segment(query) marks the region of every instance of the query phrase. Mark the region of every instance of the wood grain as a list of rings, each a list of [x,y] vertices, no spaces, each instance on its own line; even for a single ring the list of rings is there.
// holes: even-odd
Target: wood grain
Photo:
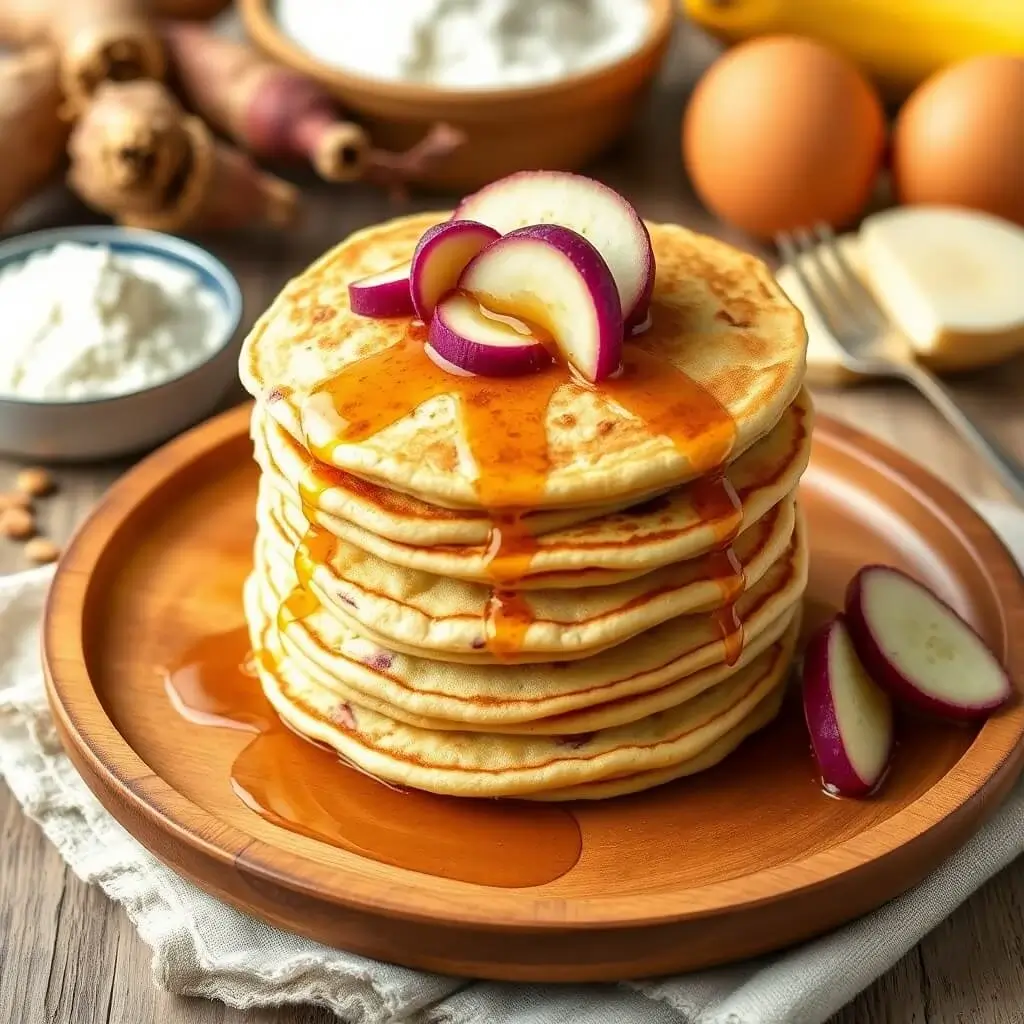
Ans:
[[[25,818],[5,785],[0,784],[0,1020],[4,1024],[149,1024],[328,1024],[333,1015],[313,1008],[240,1011],[201,999],[178,999],[154,987],[149,969],[150,955],[123,912],[94,888],[84,885],[66,867],[35,825]],[[1024,863],[1022,859],[993,879],[885,975],[836,1016],[830,1024],[951,1024],[1019,1024],[1024,1018]],[[633,198],[647,217],[679,221],[742,242],[713,224],[688,192],[678,160],[678,121],[687,89],[714,51],[699,35],[681,32],[657,91],[629,141],[598,169],[601,177]],[[213,246],[241,278],[250,322],[285,281],[346,232],[387,216],[393,209],[376,191],[360,188],[337,190],[307,182],[308,215],[300,229],[286,237],[237,237]],[[969,498],[1005,498],[1003,490],[919,397],[896,385],[871,386],[840,393],[817,393],[818,409],[877,435],[928,467]],[[1024,359],[1013,364],[955,380],[954,391],[1009,448],[1024,460]],[[50,535],[61,542],[122,469],[104,466],[59,473],[63,490],[43,505],[42,519]],[[92,221],[93,217],[60,188],[31,203],[15,224],[21,230]],[[79,964],[113,965],[109,1000],[94,991]],[[0,543],[0,572],[24,568],[19,545]],[[9,485],[15,467],[0,463],[0,489]],[[106,923],[88,934],[80,925],[88,918]],[[417,200],[415,209],[435,208],[436,196]]]
[[[175,721],[156,666],[174,664],[198,640],[240,625],[239,592],[249,570],[257,475],[248,460],[249,408],[242,405],[163,448],[117,483],[66,554],[52,590],[42,637],[49,695],[66,750],[102,803],[155,854],[203,887],[247,911],[318,940],[372,956],[445,973],[517,980],[610,980],[687,970],[754,955],[818,934],[904,891],[955,849],[1014,781],[1024,758],[1024,704],[1011,705],[973,731],[921,724],[905,733],[881,799],[863,802],[827,800],[815,785],[798,708],[749,741],[715,770],[633,799],[573,809],[582,835],[583,855],[566,873],[522,891],[415,873],[272,826],[238,802],[227,780],[242,737]],[[808,600],[816,607],[839,607],[848,579],[865,560],[897,565],[919,575],[955,603],[1017,675],[1024,676],[1024,584],[1004,549],[966,503],[915,464],[847,427],[820,418],[800,497],[812,543]],[[623,864],[658,864],[658,873],[622,871]],[[737,819],[744,822],[745,842],[731,842]],[[470,847],[480,839],[471,827],[462,838]],[[648,837],[645,821],[661,822]]]
[[[0,785],[0,963],[6,965],[0,991],[0,1021],[43,1021],[128,1024],[157,1019],[173,1024],[269,1024],[273,1022],[324,1024],[333,1017],[321,1011],[268,1010],[243,1013],[204,1000],[178,1000],[152,987],[148,952],[120,909],[70,874],[36,827],[24,818],[6,788]],[[876,1024],[880,1021],[944,1024],[956,1020],[987,1024],[1019,1024],[1024,1003],[1024,968],[1020,950],[1024,936],[1024,864],[1015,864],[999,875],[835,1018],[832,1024]],[[943,473],[947,480],[968,496],[1000,497],[1000,491],[970,454],[951,441],[947,430],[917,397],[896,387],[878,392],[874,388],[843,394],[818,393],[818,406],[860,424]],[[102,468],[92,486],[88,469],[61,476],[65,488],[49,505],[55,535],[81,517],[115,472]],[[63,966],[96,958],[115,967],[111,1004],[85,1002],[84,977],[64,973]],[[1024,366],[1019,363],[957,386],[958,391],[983,393],[986,385],[994,395],[1024,394]],[[981,414],[987,425],[1024,456],[1024,406],[1019,405],[997,419],[982,407]],[[101,931],[102,949],[95,948],[95,938],[60,925],[64,914],[79,921],[88,916],[112,919],[118,927]],[[44,1012],[62,990],[69,992],[78,1011],[74,1017],[48,1017]],[[20,567],[17,548],[1,545],[0,569],[11,571]],[[69,947],[65,958],[52,967],[58,932]]]

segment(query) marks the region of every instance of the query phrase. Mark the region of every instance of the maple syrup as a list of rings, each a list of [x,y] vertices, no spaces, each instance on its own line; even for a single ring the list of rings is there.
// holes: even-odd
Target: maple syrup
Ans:
[[[712,613],[716,627],[724,644],[726,665],[734,665],[741,655],[745,642],[743,625],[738,616],[735,604],[746,588],[746,578],[744,569],[732,546],[742,524],[742,501],[723,470],[717,470],[698,479],[691,484],[694,507],[701,521],[714,526],[716,548],[708,557],[712,575],[719,587],[722,595],[722,605]]]
[[[500,660],[510,659],[523,650],[526,634],[534,620],[533,613],[523,592],[514,590],[506,590],[494,587],[488,599],[484,617],[486,648]]]
[[[532,558],[538,547],[536,539],[525,524],[525,512],[513,511],[509,512],[495,512],[491,514],[492,524],[486,554],[488,575],[496,585],[516,583],[528,574]]]
[[[746,588],[745,571],[731,545],[707,556],[712,567],[712,574],[722,593],[722,605],[711,613],[725,649],[725,663],[730,666],[735,664],[741,655],[745,642],[744,628],[736,609],[736,603]]]
[[[719,469],[698,478],[688,485],[695,512],[702,523],[710,525],[715,533],[715,548],[730,545],[739,532],[743,517],[742,502],[735,488],[723,470]]]
[[[579,859],[582,843],[578,820],[566,809],[552,805],[435,796],[384,784],[338,758],[335,752],[297,735],[284,724],[264,696],[255,675],[247,632],[240,629],[203,638],[165,671],[165,689],[173,707],[190,722],[202,726],[242,730],[253,737],[233,762],[230,779],[233,792],[251,809],[275,826],[381,862],[441,877],[498,887],[530,887],[550,882],[569,871]]]
[[[499,510],[536,508],[550,468],[546,437],[544,412],[556,390],[568,383],[567,370],[554,364],[522,378],[458,377],[435,364],[426,353],[427,328],[410,322],[405,336],[389,348],[355,362],[312,391],[329,395],[334,408],[343,423],[337,441],[356,442],[368,439],[406,416],[433,397],[450,394],[459,399],[459,416],[479,471],[478,494],[482,507]],[[313,444],[307,436],[306,443],[312,455],[329,464],[331,449]]]
[[[166,672],[166,691],[175,709],[194,724],[247,731],[253,736],[231,765],[231,788],[250,809],[278,827],[390,864],[443,877],[497,886],[526,887],[550,882],[572,869],[581,852],[581,832],[575,816],[563,807],[435,796],[387,785],[340,759],[336,752],[293,733],[276,714],[259,687],[244,629],[202,639]],[[520,651],[534,617],[527,599],[515,586],[527,575],[538,544],[525,523],[527,513],[542,506],[551,466],[546,434],[547,408],[559,390],[590,388],[556,363],[528,377],[509,379],[454,376],[430,359],[425,350],[426,328],[414,320],[398,343],[349,367],[314,391],[328,394],[343,427],[337,442],[365,440],[396,422],[436,395],[454,395],[470,453],[478,469],[478,497],[493,523],[487,549],[488,574],[493,584],[484,620],[487,648],[498,658],[511,658]],[[744,588],[743,570],[731,546],[742,519],[742,505],[724,473],[714,471],[727,459],[735,439],[735,424],[725,409],[702,387],[636,342],[626,348],[621,374],[599,385],[605,395],[684,451],[695,474],[694,501],[701,520],[713,523],[717,548],[711,557],[712,571],[722,590],[723,605],[715,614],[730,665],[741,655],[743,636],[734,603]],[[314,523],[320,495],[310,472],[304,476],[299,496],[311,524],[294,553],[297,585],[278,610],[280,626],[310,615],[319,605],[309,586],[315,571],[334,555],[337,538]],[[358,728],[351,708],[341,702],[334,724],[340,729]],[[307,440],[311,456],[330,467],[330,453]]]
[[[437,395],[454,395],[458,400],[460,420],[479,474],[477,488],[480,504],[490,512],[493,525],[488,547],[488,574],[495,587],[486,605],[484,629],[488,650],[500,659],[520,651],[531,621],[530,604],[514,587],[527,573],[538,544],[524,523],[525,513],[542,505],[550,467],[546,430],[547,408],[560,388],[587,390],[590,386],[556,363],[528,376],[508,379],[452,375],[428,357],[425,326],[412,321],[404,337],[389,348],[352,364],[314,389],[314,394],[327,394],[342,424],[339,442],[358,442],[377,434]],[[625,349],[621,373],[599,385],[602,393],[647,424],[652,434],[668,436],[687,456],[696,474],[712,472],[726,460],[735,440],[736,426],[728,411],[703,387],[637,342]],[[703,486],[730,502],[736,494],[726,482]],[[329,464],[331,452],[305,438],[312,455]],[[729,522],[736,508],[726,509],[720,517]]]

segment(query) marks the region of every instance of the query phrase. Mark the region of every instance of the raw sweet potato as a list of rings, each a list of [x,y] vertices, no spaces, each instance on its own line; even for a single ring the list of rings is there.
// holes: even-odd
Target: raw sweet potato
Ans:
[[[123,224],[166,231],[222,230],[263,223],[283,227],[294,221],[297,211],[297,191],[290,185],[257,169],[239,150],[216,139],[203,121],[187,113],[162,83],[147,81],[102,84],[73,130],[68,148],[71,161],[68,182],[84,201]]]
[[[0,149],[8,155],[0,180],[0,223],[12,212],[56,174],[63,158],[68,129],[59,114],[61,100],[56,52],[48,46],[35,46],[17,54],[0,58]]]
[[[416,178],[432,163],[446,156],[462,142],[462,135],[448,125],[436,125],[421,142],[403,154],[377,150],[362,127],[346,119],[326,89],[311,78],[270,61],[245,44],[218,36],[202,26],[171,22],[166,25],[165,38],[177,87],[189,107],[251,154],[264,159],[308,159],[322,178],[332,181],[371,180],[395,189]]]
[[[344,120],[332,98],[312,79],[267,60],[247,45],[217,35],[201,26],[171,21],[165,26],[165,36],[178,87],[187,104],[212,125],[254,155],[272,159],[308,159],[323,178],[336,181],[355,180],[363,175],[371,142],[360,126]]]

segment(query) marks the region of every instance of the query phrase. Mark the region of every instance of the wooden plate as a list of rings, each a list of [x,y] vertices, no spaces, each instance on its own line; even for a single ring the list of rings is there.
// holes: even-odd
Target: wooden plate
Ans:
[[[210,422],[151,456],[116,485],[64,555],[53,587],[43,635],[50,699],[69,755],[99,799],[156,856],[209,891],[283,928],[371,956],[450,973],[507,979],[566,980],[612,979],[690,969],[764,952],[821,932],[877,906],[915,883],[960,844],[1005,794],[1021,768],[1024,702],[1017,701],[976,729],[909,721],[883,793],[861,802],[830,799],[818,785],[797,703],[717,769],[648,793],[573,810],[583,838],[579,862],[553,882],[515,889],[458,881],[380,863],[274,826],[245,807],[229,788],[229,765],[248,739],[240,733],[189,724],[170,709],[159,668],[204,635],[240,625],[239,587],[248,569],[257,473],[250,460],[247,407],[238,408]],[[907,459],[846,427],[822,418],[801,495],[813,538],[808,617],[814,621],[838,607],[848,577],[865,561],[900,565],[934,586],[971,621],[1009,664],[1017,681],[1024,677],[1024,581],[995,535],[955,493]],[[480,858],[502,856],[492,832],[480,839]],[[431,843],[429,827],[409,841]]]

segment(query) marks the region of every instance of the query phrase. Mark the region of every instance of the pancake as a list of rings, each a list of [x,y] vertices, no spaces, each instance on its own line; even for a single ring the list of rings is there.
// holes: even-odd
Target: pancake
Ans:
[[[807,576],[807,538],[796,503],[797,484],[809,461],[813,408],[802,387],[806,342],[803,320],[759,260],[672,224],[649,226],[657,264],[649,327],[625,343],[620,371],[593,386],[558,362],[518,379],[463,375],[441,367],[427,348],[427,327],[411,317],[372,319],[351,312],[348,283],[408,260],[423,231],[447,215],[427,214],[398,219],[351,236],[286,286],[246,339],[240,358],[241,381],[256,399],[250,430],[260,471],[254,568],[243,594],[259,686],[286,725],[384,782],[455,796],[556,800],[599,799],[648,788],[713,766],[778,713],[796,643]]]
[[[585,734],[626,724],[679,705],[728,679],[748,665],[782,637],[798,613],[798,609],[790,609],[771,624],[761,635],[745,646],[739,659],[732,665],[722,662],[649,693],[639,694],[551,718],[526,723],[494,724],[467,723],[413,715],[385,701],[380,701],[330,675],[305,658],[302,652],[280,636],[281,647],[298,669],[345,701],[356,703],[407,724],[436,731],[485,732],[519,735],[543,735],[568,736]]]
[[[298,562],[306,566],[309,587],[336,617],[390,649],[452,661],[551,660],[579,658],[620,643],[671,618],[721,606],[758,581],[789,547],[795,524],[795,500],[790,496],[737,538],[731,548],[735,560],[720,552],[681,562],[617,584],[579,589],[530,590],[508,599],[490,587],[396,567],[344,541],[323,534],[303,535],[303,528],[283,521],[278,508],[267,508],[261,499],[257,512],[262,542],[288,560],[299,545]]]
[[[435,547],[441,545],[486,545],[495,527],[495,520],[484,510],[445,508],[381,486],[311,458],[306,449],[268,414],[262,403],[254,404],[251,427],[255,459],[266,477],[289,494],[301,498],[309,511],[315,511],[328,529],[337,522],[339,530],[356,528],[371,541],[391,539],[400,552],[403,546]],[[525,530],[534,537],[627,508],[633,499],[628,497],[618,503],[526,512],[522,517]]]
[[[365,638],[316,604],[300,618],[276,614],[295,584],[295,573],[289,562],[258,556],[255,572],[247,590],[247,618],[267,623],[287,653],[337,693],[415,725],[445,720],[462,729],[499,732],[528,731],[570,733],[590,708],[613,705],[635,695],[661,692],[661,700],[672,685],[724,664],[727,652],[720,625],[711,615],[693,615],[669,621],[618,646],[579,661],[554,663],[478,665],[452,664],[391,651]],[[746,641],[738,666],[749,661],[748,651],[758,652],[774,640],[803,595],[807,574],[806,530],[799,521],[789,550],[756,585],[739,597],[734,610]]]
[[[606,799],[638,792],[708,770],[716,765],[737,749],[744,740],[770,723],[777,716],[785,696],[785,686],[780,686],[765,697],[746,718],[695,757],[666,768],[632,774],[610,779],[527,795],[524,799],[551,801],[593,800]]]
[[[796,641],[797,623],[792,624],[783,639],[729,679],[681,705],[620,727],[568,738],[437,731],[416,728],[352,702],[340,701],[336,694],[299,672],[287,655],[269,645],[267,633],[260,634],[258,617],[252,624],[254,649],[262,653],[254,662],[263,691],[280,716],[303,735],[329,746],[350,762],[383,780],[440,794],[481,797],[516,797],[677,767],[701,755],[745,721],[769,695],[784,686]]]
[[[736,457],[770,432],[799,392],[804,371],[806,336],[801,316],[760,261],[725,244],[674,225],[649,225],[657,266],[650,328],[625,346],[622,374],[593,389],[556,367],[514,380],[458,377],[438,369],[424,351],[425,328],[403,317],[377,321],[350,312],[347,283],[408,259],[423,231],[446,215],[426,214],[402,218],[360,232],[342,242],[286,287],[246,338],[240,360],[241,381],[279,423],[323,462],[395,490],[447,507],[540,509],[612,503],[682,484]]]
[[[776,427],[728,468],[726,485],[719,479],[695,481],[621,512],[576,511],[577,524],[555,525],[558,513],[546,513],[526,525],[535,533],[549,528],[517,571],[516,589],[606,585],[705,553],[720,544],[723,538],[756,522],[796,486],[809,460],[813,408],[808,393],[802,391]],[[435,509],[447,527],[465,526],[461,536],[477,538],[471,546],[436,546],[416,537],[416,523],[425,522],[424,533],[434,537],[429,505],[370,485],[353,484],[350,475],[336,474],[314,461],[281,428],[269,423],[256,432],[257,459],[269,484],[280,488],[284,500],[306,498],[304,513],[329,532],[391,564],[452,578],[490,583],[493,554],[489,541],[495,524],[486,516]],[[392,507],[380,494],[392,495],[397,504]],[[383,524],[390,529],[386,536],[375,531]],[[307,498],[317,496],[319,511]],[[352,516],[325,511],[329,507]]]
[[[584,734],[626,724],[681,704],[726,680],[749,664],[780,640],[799,612],[799,608],[790,608],[775,620],[757,637],[745,644],[736,662],[730,665],[724,661],[653,691],[624,697],[565,714],[525,723],[470,723],[413,715],[386,701],[378,700],[323,669],[308,657],[308,651],[295,644],[284,634],[277,634],[276,641],[299,670],[344,700],[356,703],[410,725],[437,731],[472,731],[511,734],[570,736]]]

